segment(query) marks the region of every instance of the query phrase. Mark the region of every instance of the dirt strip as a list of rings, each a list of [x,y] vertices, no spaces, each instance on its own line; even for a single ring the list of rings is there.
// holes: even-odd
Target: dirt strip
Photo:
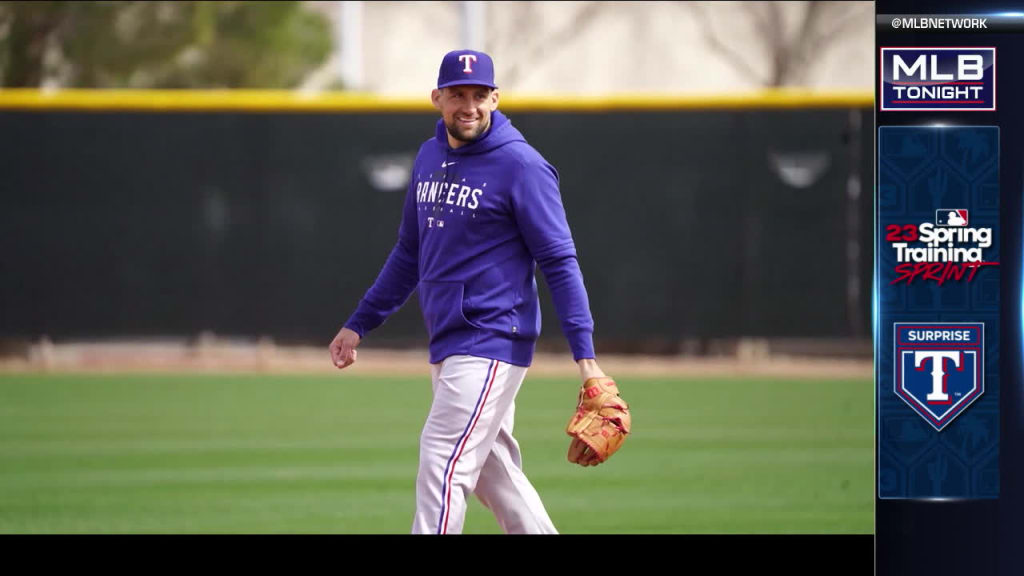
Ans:
[[[426,350],[392,350],[361,347],[357,363],[343,371],[338,371],[331,363],[326,347],[282,347],[270,343],[242,344],[218,343],[198,345],[126,342],[127,343],[35,344],[23,356],[0,358],[0,373],[127,373],[309,373],[313,374],[423,376],[428,375],[428,356]],[[668,376],[770,376],[792,378],[873,378],[872,360],[827,359],[774,356],[753,358],[622,355],[608,354],[598,358],[601,368],[612,377]],[[531,375],[571,377],[579,373],[569,354],[537,353],[530,371]]]

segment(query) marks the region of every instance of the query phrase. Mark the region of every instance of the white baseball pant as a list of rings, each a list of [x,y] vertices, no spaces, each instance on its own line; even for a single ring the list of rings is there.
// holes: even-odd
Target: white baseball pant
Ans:
[[[494,514],[502,530],[508,534],[557,534],[556,530],[536,491],[522,471],[519,445],[512,435],[514,416],[514,401],[528,369],[500,361],[458,354],[431,366],[433,402],[421,435],[419,469],[417,478],[416,509],[412,530],[414,534],[457,534],[462,532],[468,497],[473,493]]]

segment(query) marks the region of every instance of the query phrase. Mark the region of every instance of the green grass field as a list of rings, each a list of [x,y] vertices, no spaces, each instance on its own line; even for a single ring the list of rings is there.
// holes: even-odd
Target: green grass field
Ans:
[[[351,372],[331,376],[171,375],[0,375],[0,533],[407,533],[411,527],[419,435],[430,401],[429,379],[368,377]],[[564,461],[569,439],[562,430],[575,405],[577,381],[528,377],[518,398],[516,434],[523,450],[524,468],[539,492],[561,533],[871,533],[873,529],[873,399],[871,380],[697,379],[622,379],[621,388],[633,411],[634,432],[620,452],[605,465],[584,469]],[[501,533],[490,512],[473,499],[466,522],[466,533]]]

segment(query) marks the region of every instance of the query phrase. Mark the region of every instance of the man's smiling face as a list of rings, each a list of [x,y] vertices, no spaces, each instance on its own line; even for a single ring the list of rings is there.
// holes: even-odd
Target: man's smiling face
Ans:
[[[498,108],[498,90],[479,85],[457,85],[433,90],[431,97],[434,106],[440,111],[449,136],[449,141],[454,148],[474,141],[487,131],[491,123],[491,113]]]

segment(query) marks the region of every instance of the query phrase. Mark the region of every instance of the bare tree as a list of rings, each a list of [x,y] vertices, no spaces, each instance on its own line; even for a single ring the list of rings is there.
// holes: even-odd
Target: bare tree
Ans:
[[[572,3],[579,7],[573,17],[564,25],[546,33],[539,33],[542,28],[543,20],[539,6],[533,2],[510,2],[505,9],[511,11],[511,20],[514,25],[504,28],[508,35],[487,34],[487,50],[510,48],[514,44],[522,44],[515,49],[506,51],[511,62],[502,74],[503,82],[507,85],[515,85],[529,66],[541,60],[545,54],[558,47],[570,44],[571,40],[583,34],[610,4],[602,2],[589,1]]]
[[[873,13],[873,5],[869,2],[836,2],[808,1],[799,3],[789,2],[753,2],[736,5],[730,4],[730,16],[741,19],[750,25],[754,33],[753,43],[758,49],[755,55],[738,47],[744,45],[730,41],[722,31],[724,19],[716,17],[727,4],[703,2],[675,2],[677,6],[693,15],[703,31],[704,40],[712,51],[720,55],[743,75],[756,80],[761,86],[776,87],[804,83],[814,62],[854,28],[854,24],[863,20],[863,12]],[[787,26],[787,13],[795,13],[797,21],[794,26]]]

